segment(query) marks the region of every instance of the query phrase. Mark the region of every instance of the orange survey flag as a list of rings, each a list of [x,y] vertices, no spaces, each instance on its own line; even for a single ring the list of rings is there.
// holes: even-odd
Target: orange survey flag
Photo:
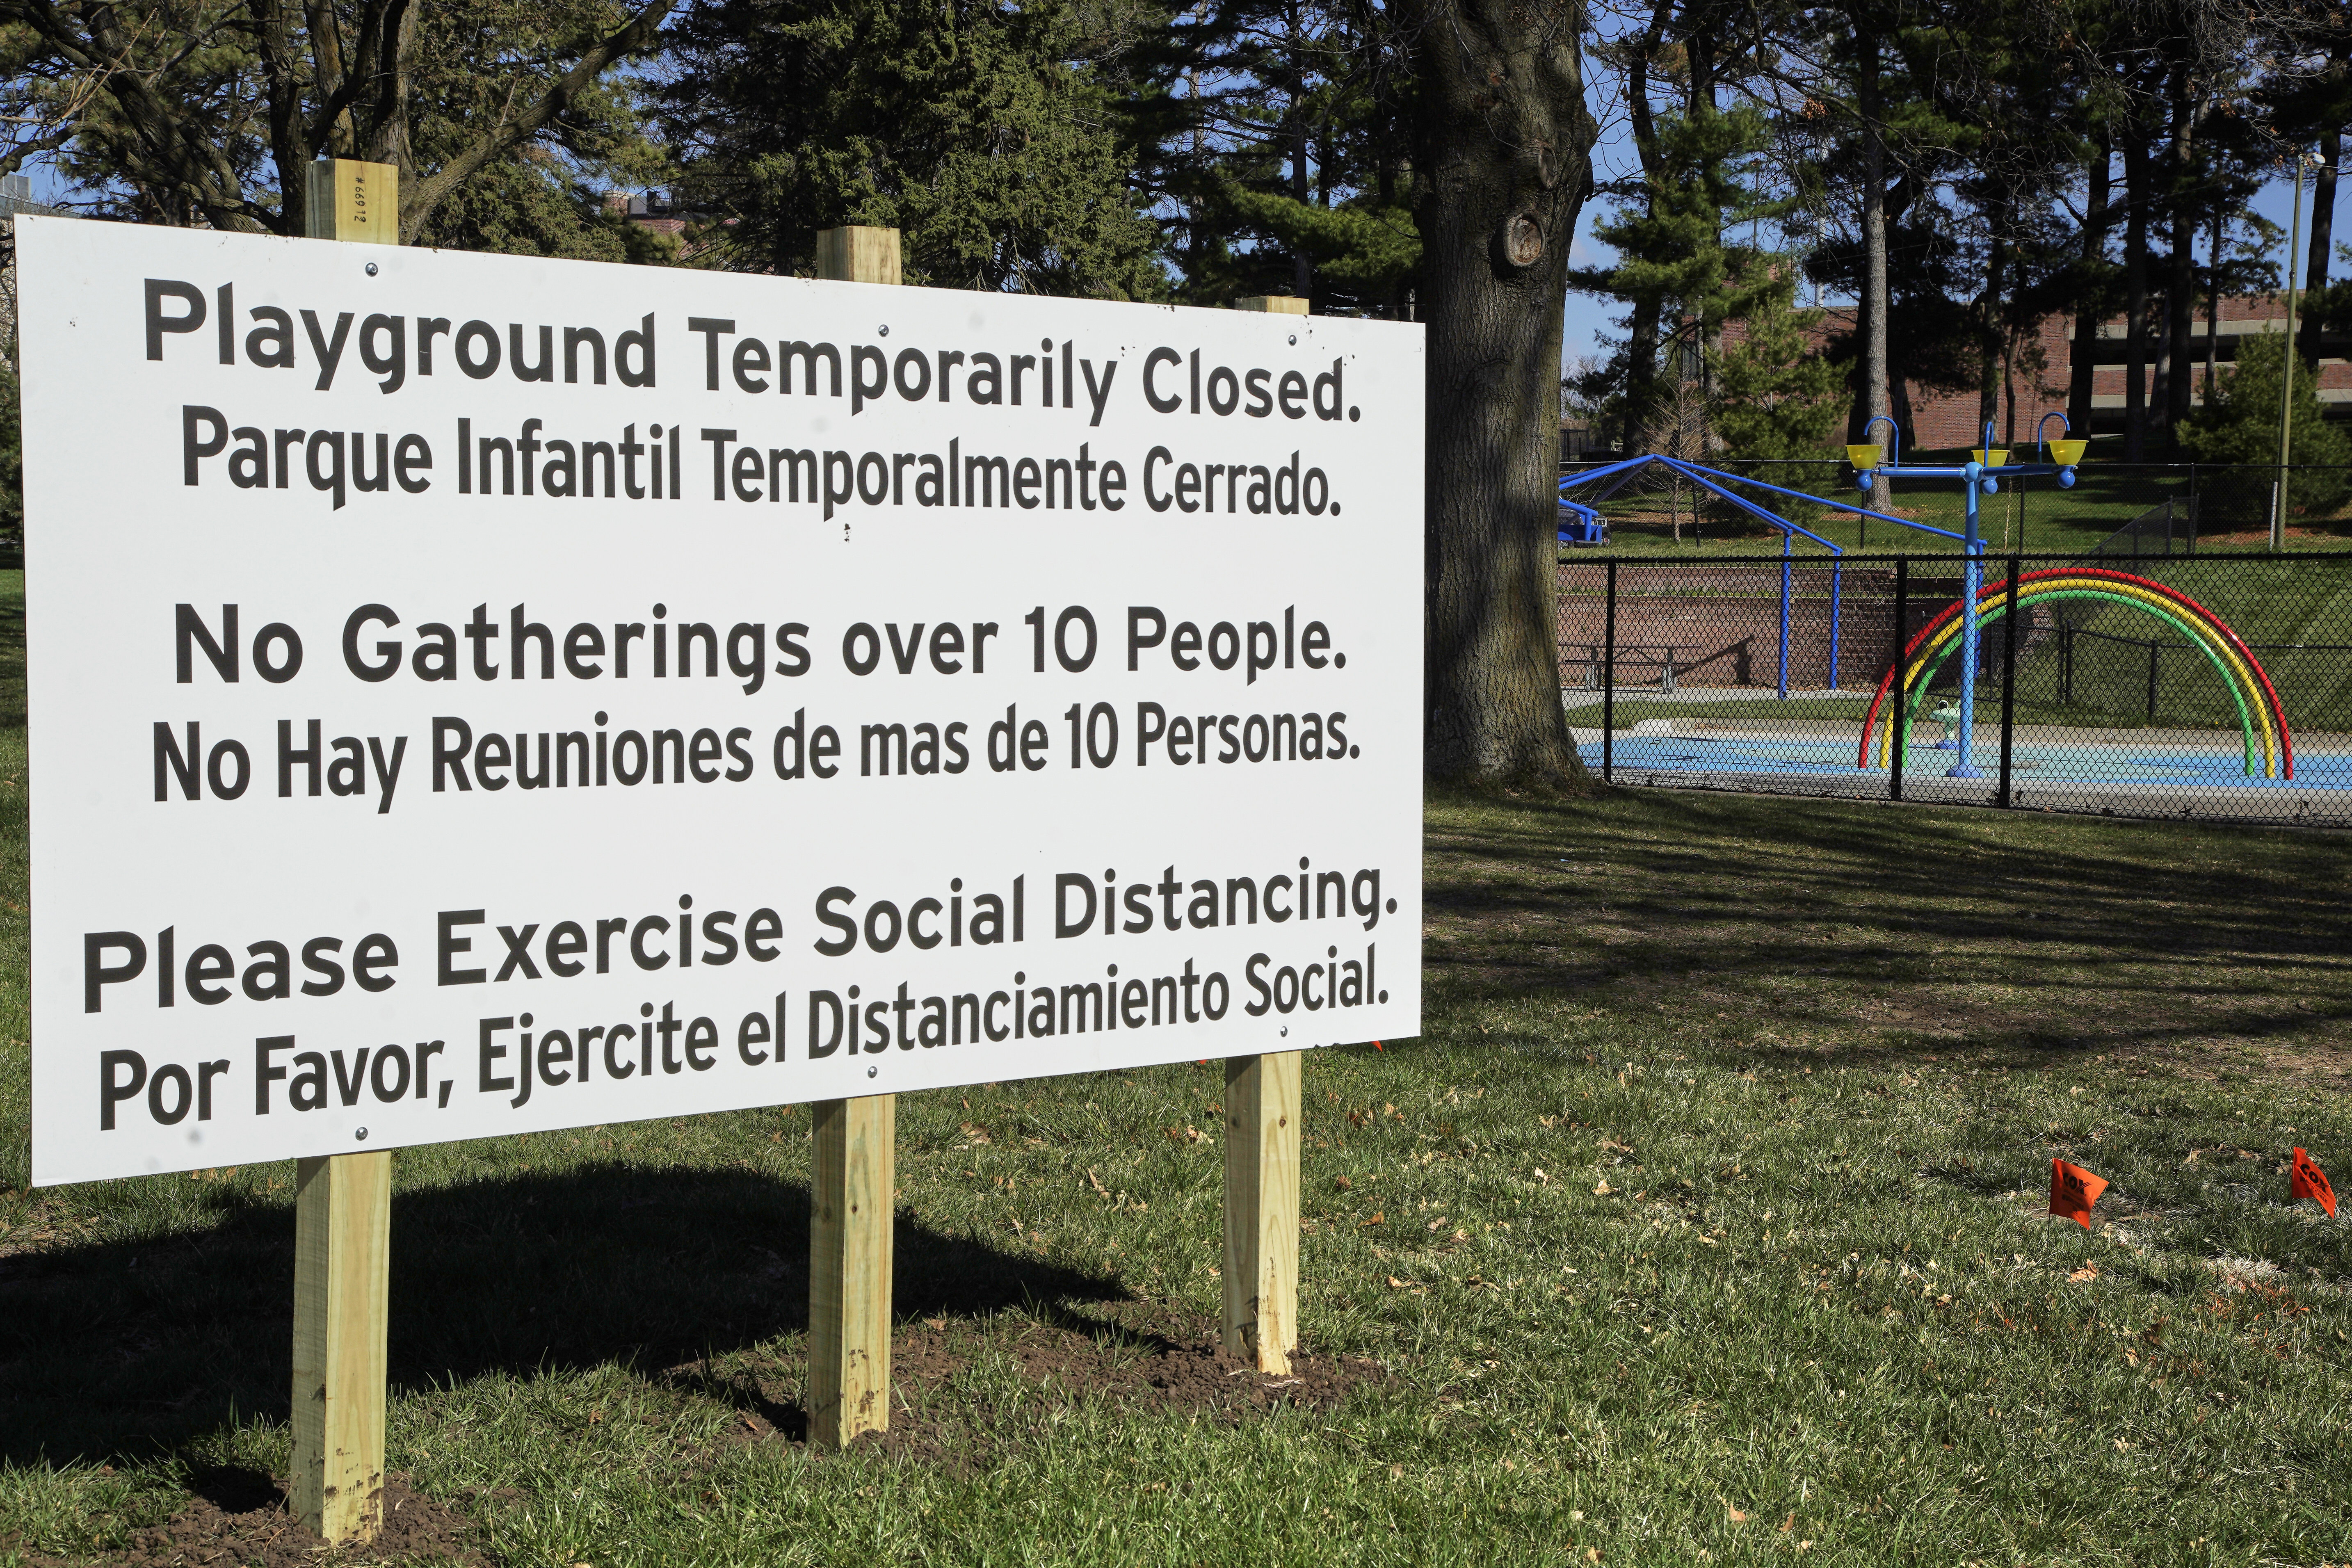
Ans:
[[[2336,1205],[2328,1179],[2317,1165],[2310,1161],[2303,1149],[2297,1147],[2294,1152],[2291,1177],[2291,1201],[2308,1197],[2318,1203],[2331,1219],[2336,1215]]]
[[[2098,1197],[2109,1184],[2104,1179],[2088,1171],[2053,1157],[2049,1211],[2051,1215],[2073,1217],[2086,1229],[2090,1226],[2090,1213]]]

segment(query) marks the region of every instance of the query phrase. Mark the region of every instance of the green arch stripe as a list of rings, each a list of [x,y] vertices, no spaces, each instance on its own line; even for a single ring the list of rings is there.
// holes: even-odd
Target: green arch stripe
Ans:
[[[2084,588],[2058,588],[2021,595],[2020,601],[2057,599],[2099,600],[2118,604],[2165,621],[2181,633],[2210,659],[2231,693],[2241,721],[2243,742],[2245,774],[2257,775],[2259,747],[2240,681],[2218,655],[2204,630],[2183,617],[2158,611],[2145,601],[2116,593]],[[1932,680],[1960,645],[1963,633],[1950,637],[1941,651],[1920,671],[1906,708],[1902,740],[1907,752],[1911,748],[1911,731]],[[1978,620],[1980,636],[1984,624],[2007,614],[2005,598],[1979,609]]]

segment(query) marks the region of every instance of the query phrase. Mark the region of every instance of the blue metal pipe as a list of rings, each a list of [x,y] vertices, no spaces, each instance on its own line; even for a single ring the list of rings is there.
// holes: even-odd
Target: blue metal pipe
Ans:
[[[1843,554],[1842,547],[1724,489],[1706,476],[1711,475],[1738,482],[1761,483],[1689,464],[1677,459],[1660,458],[1659,461],[1689,478],[1694,484],[1701,486],[1750,512],[1777,529],[1801,533],[1835,553]],[[1817,500],[1821,498],[1800,496],[1803,500]],[[1796,496],[1801,492],[1782,491]],[[1833,507],[1839,503],[1823,502]]]
[[[1641,457],[1621,460],[1596,469],[1570,477],[1564,477],[1558,481],[1558,489],[1564,490],[1571,487],[1584,484],[1646,464],[1654,459],[1651,454]]]
[[[1882,467],[1890,467],[1898,464],[1901,434],[1899,426],[1890,416],[1878,416],[1867,420],[1863,434],[1864,443],[1868,441],[1870,430],[1882,422],[1889,426],[1890,436],[1886,447],[1886,463]]]
[[[1748,477],[1705,468],[1662,457],[1659,460],[1690,472],[1695,470],[1716,474],[1726,479],[1821,505],[1833,510],[1851,511],[1879,521],[1958,541],[1962,539],[1963,535],[1909,520],[1838,500],[1786,489]],[[1902,471],[1916,474],[1932,474],[1933,470],[1913,468]],[[1834,551],[1839,548],[1825,540],[1818,541]],[[1807,536],[1819,539],[1809,532]]]
[[[1985,471],[1980,464],[1972,461],[1964,466],[1967,529],[1962,599],[1962,664],[1958,706],[1958,763],[1947,774],[1958,778],[1980,778],[1982,773],[1972,765],[1973,712],[1979,671],[1980,619],[1978,602],[1981,589],[1982,547],[1979,534],[1980,480]]]

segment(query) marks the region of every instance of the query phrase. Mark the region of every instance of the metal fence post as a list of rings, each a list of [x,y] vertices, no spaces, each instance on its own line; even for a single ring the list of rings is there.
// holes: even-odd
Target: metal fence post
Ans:
[[[1602,775],[1604,782],[1613,781],[1613,704],[1618,562],[1613,559],[1607,563],[1602,691],[1603,700]]]
[[[1791,621],[1792,570],[1791,566],[1793,534],[1784,532],[1780,576],[1780,634],[1778,676],[1778,699],[1785,701],[1790,696],[1790,668]]]
[[[1890,800],[1901,801],[1907,725],[1906,721],[1906,694],[1903,689],[1903,674],[1906,651],[1907,620],[1907,556],[1896,558],[1893,651],[1895,677],[1891,689],[1891,706],[1886,721],[1893,725],[1891,743]]]
[[[2000,778],[1998,803],[2004,807],[2013,805],[2012,784],[2013,734],[2019,577],[2021,571],[2021,557],[2013,555],[2010,563],[2009,581],[2006,586],[2004,620],[2006,627],[2003,661]]]
[[[1831,616],[1828,689],[1833,692],[1840,689],[1840,637],[1842,616],[1842,582],[1843,562],[1842,557],[1832,561],[1832,586]]]

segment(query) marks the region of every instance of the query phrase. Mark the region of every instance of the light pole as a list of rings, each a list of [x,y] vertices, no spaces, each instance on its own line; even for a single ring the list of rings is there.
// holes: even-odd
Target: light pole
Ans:
[[[2294,157],[2294,183],[2288,250],[2285,258],[2286,308],[2284,349],[2283,354],[2278,463],[2269,545],[2273,553],[2284,551],[2288,489],[2293,387],[2296,360],[2296,305],[2295,264],[2299,248],[2305,170],[2315,155],[2298,149]]]

